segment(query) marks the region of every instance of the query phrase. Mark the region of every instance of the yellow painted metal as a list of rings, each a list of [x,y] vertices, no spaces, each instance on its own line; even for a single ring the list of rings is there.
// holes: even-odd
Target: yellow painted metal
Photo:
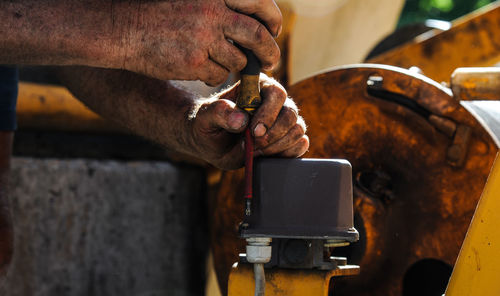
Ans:
[[[327,296],[331,277],[355,275],[359,273],[359,266],[351,265],[346,265],[330,271],[312,270],[273,269],[266,269],[266,285],[265,290],[266,296],[302,296],[306,295],[315,296]],[[249,264],[235,264],[232,269],[229,277],[228,292],[228,296],[253,296],[254,292],[255,284],[253,276],[253,267]]]
[[[477,207],[456,263],[445,295],[448,296],[487,296],[500,295],[500,156],[498,155],[494,164],[486,185]]]
[[[452,26],[449,30],[431,35],[434,31],[423,34],[412,41],[366,61],[370,63],[384,64],[408,68],[412,66],[418,66],[428,78],[438,81],[448,81],[450,76],[457,67],[478,67],[493,66],[500,62],[500,45],[497,41],[500,37],[500,26],[497,25],[500,18],[500,2],[497,1],[474,12],[454,21]]]
[[[124,132],[124,128],[120,128],[101,117],[89,109],[72,95],[66,88],[58,86],[21,82],[19,85],[19,91],[17,111],[18,123],[19,127],[23,129],[51,130],[62,131],[110,132]]]

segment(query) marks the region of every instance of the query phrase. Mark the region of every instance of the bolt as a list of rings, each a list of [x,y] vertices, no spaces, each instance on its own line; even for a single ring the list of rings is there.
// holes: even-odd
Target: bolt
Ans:
[[[383,83],[383,77],[379,76],[372,75],[374,76],[369,76],[368,80],[367,81],[367,86],[370,88],[376,89],[380,89],[382,87]]]

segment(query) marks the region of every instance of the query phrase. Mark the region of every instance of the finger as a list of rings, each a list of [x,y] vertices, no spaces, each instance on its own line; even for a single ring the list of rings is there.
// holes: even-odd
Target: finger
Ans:
[[[305,135],[305,131],[303,129],[301,125],[297,124],[290,129],[286,135],[274,143],[262,149],[257,150],[256,153],[258,155],[272,155],[277,154],[283,152],[287,150],[293,146]]]
[[[205,83],[210,86],[216,86],[226,81],[230,72],[224,67],[220,65],[216,62],[210,59],[208,59],[201,71],[200,70],[199,79]]]
[[[250,127],[255,137],[260,137],[264,136],[269,128],[273,127],[279,115],[283,115],[293,117],[294,114],[288,114],[288,109],[284,111],[284,115],[280,113],[287,98],[287,94],[284,88],[273,81],[264,83],[261,88],[262,104],[257,110],[252,120]],[[296,121],[297,116],[295,114],[295,118],[288,118],[289,120]]]
[[[271,33],[276,37],[278,36],[282,29],[282,15],[280,10],[274,0],[225,0],[227,6],[232,9],[239,12],[243,13],[247,15],[255,15],[259,19],[263,21]]]
[[[299,141],[290,148],[280,153],[279,156],[286,157],[300,157],[306,153],[308,151],[310,142],[309,143],[309,139],[307,135],[304,135]]]
[[[249,118],[247,113],[236,107],[235,103],[228,100],[220,99],[209,103],[203,104],[199,109],[196,115],[196,121],[200,129],[210,131],[222,129],[232,133],[240,133],[244,131],[248,122]]]
[[[216,45],[209,49],[209,55],[211,59],[231,72],[238,72],[242,70],[245,66],[247,62],[245,55],[233,45],[226,40],[219,42]]]
[[[233,13],[233,15],[228,18],[229,20],[224,27],[224,31],[225,37],[234,41],[240,45],[252,51],[257,57],[260,60],[262,68],[267,71],[273,69],[278,63],[280,55],[280,51],[278,46],[266,27],[256,20],[243,14]]]
[[[266,147],[271,144],[277,141],[286,135],[290,129],[294,127],[297,123],[298,117],[297,113],[292,109],[287,107],[283,107],[278,116],[277,120],[264,136],[258,137],[255,138],[255,147]]]

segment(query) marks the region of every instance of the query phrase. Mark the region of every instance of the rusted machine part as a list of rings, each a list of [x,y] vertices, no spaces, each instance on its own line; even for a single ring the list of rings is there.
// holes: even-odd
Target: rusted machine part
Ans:
[[[442,32],[435,32],[431,31],[418,37],[412,42],[406,44],[368,60],[369,63],[375,63],[391,65],[407,68],[417,65],[429,77],[437,81],[448,81],[449,77],[457,67],[482,67],[493,66],[500,61],[500,28],[499,24],[500,16],[500,3],[496,2],[477,11],[463,17],[453,22],[453,26],[449,30]]]
[[[354,65],[335,69],[297,83],[289,89],[289,93],[297,102],[308,125],[311,147],[305,157],[324,158],[346,158],[353,164],[355,225],[360,233],[360,241],[345,249],[350,263],[362,266],[360,275],[337,283],[336,295],[401,295],[403,281],[408,270],[417,263],[429,258],[450,266],[454,263],[478,199],[482,191],[498,148],[487,132],[452,96],[450,90],[419,74],[399,68],[379,65]],[[218,274],[221,289],[225,290],[230,267],[238,258],[238,253],[243,251],[244,242],[238,238],[236,227],[242,218],[242,202],[238,197],[242,192],[242,171],[224,173],[217,196],[211,201],[212,235],[215,267]],[[450,150],[456,150],[451,156],[459,155],[463,160],[450,157]]]
[[[18,125],[20,129],[48,130],[57,131],[74,131],[97,132],[111,132],[128,133],[126,130],[104,119],[90,110],[79,101],[64,87],[22,82],[19,85],[19,93],[17,111]]]
[[[0,131],[0,276],[3,276],[6,272],[9,264],[12,258],[13,250],[13,228],[9,204],[8,193],[8,176],[10,165],[10,160],[13,137],[13,132]]]
[[[454,71],[451,77],[451,81],[450,86],[456,99],[468,101],[471,100],[500,100],[500,68],[496,67],[486,67],[482,68],[459,68]]]
[[[280,295],[295,296],[311,295],[320,296],[327,296],[329,291],[328,289],[332,278],[356,275],[359,273],[359,266],[345,265],[332,270],[327,271],[321,270],[280,270],[270,269],[266,270],[266,296],[282,296]],[[236,264],[232,268],[229,280],[228,293],[230,295],[249,296],[253,295],[254,287],[254,283],[251,279],[253,278],[253,271],[251,265],[247,264]]]

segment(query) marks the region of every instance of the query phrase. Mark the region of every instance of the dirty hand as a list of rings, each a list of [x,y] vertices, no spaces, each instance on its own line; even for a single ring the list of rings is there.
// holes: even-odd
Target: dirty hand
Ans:
[[[276,66],[280,55],[280,51],[273,37],[278,35],[281,29],[282,16],[274,0],[180,0],[176,1],[137,1],[139,14],[129,27],[122,44],[130,44],[130,48],[125,48],[123,65],[125,69],[163,80],[200,80],[210,85],[216,85],[225,81],[231,71],[240,71],[246,64],[246,59],[243,53],[234,46],[229,40],[253,51],[260,61],[264,70],[269,70]],[[116,3],[126,13],[131,7],[130,0]],[[258,18],[261,22],[250,16]]]
[[[243,131],[249,126],[255,138],[255,156],[270,155],[285,157],[300,157],[309,149],[309,138],[305,135],[306,127],[303,119],[298,114],[298,110],[294,102],[288,97],[284,88],[273,79],[261,74],[261,90],[262,104],[251,119],[249,124],[249,117],[246,112],[236,107],[235,103],[238,85],[237,85],[200,103],[199,107],[193,112],[191,119],[191,137],[194,144],[195,154],[221,169],[233,169],[241,167],[244,162],[244,148]]]

